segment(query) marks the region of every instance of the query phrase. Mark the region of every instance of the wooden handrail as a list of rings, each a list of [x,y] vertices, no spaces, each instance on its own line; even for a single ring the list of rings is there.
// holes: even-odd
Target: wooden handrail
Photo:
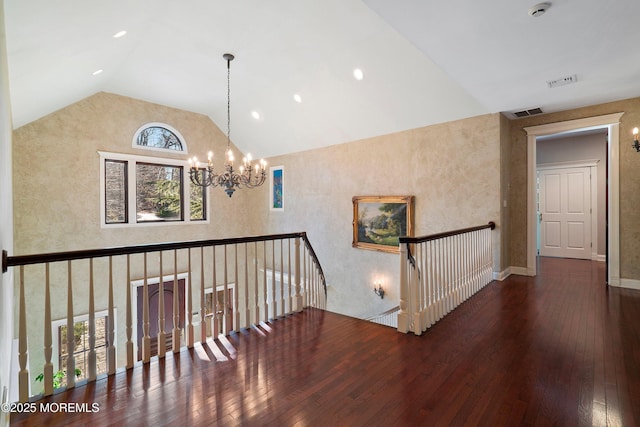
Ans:
[[[162,243],[156,244],[140,245],[71,251],[67,251],[51,253],[11,256],[6,256],[6,265],[3,261],[3,272],[9,267],[50,262],[54,262],[103,257],[164,251],[193,248],[204,246],[212,246],[229,245],[300,237],[306,240],[306,232],[246,237],[192,241]]]
[[[218,239],[140,245],[71,251],[13,256],[9,256],[6,250],[2,250],[2,273],[7,272],[8,268],[17,266],[83,259],[154,252],[194,248],[206,246],[215,246],[228,245],[295,238],[301,238],[318,268],[326,298],[326,279],[318,258],[305,232],[290,233]]]
[[[327,295],[326,280],[322,267],[316,254],[310,242],[306,236],[306,232],[304,232],[302,238],[308,251],[310,255],[314,260],[317,266],[319,275],[323,286],[325,297],[326,299]]]
[[[401,244],[406,243],[410,244],[417,243],[421,243],[462,234],[489,228],[492,230],[495,229],[496,225],[492,220],[488,224],[479,226],[472,227],[439,233],[434,234],[425,236],[415,237],[403,236],[399,237],[399,243]]]

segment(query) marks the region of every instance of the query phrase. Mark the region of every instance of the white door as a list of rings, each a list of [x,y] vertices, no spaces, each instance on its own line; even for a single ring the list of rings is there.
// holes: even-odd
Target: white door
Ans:
[[[538,171],[539,181],[539,210],[540,232],[540,256],[548,256],[586,259],[591,259],[591,180],[589,167],[574,167],[576,168],[547,169]]]

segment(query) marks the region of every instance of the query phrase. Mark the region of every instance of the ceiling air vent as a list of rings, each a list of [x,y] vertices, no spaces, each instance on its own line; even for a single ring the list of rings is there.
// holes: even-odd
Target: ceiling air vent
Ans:
[[[536,108],[513,112],[512,114],[517,118],[528,117],[534,115],[542,114],[543,112],[541,108],[540,107],[536,107]]]

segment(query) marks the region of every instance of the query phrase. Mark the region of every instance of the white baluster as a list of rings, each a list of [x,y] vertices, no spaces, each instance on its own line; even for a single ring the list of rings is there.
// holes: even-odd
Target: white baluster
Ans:
[[[307,268],[308,262],[307,258],[308,258],[307,250],[305,245],[304,251],[302,255],[303,267],[303,276],[302,289],[303,303],[304,307],[308,307],[310,304],[309,295],[310,297],[309,288],[309,273]]]
[[[115,340],[115,312],[114,301],[113,278],[113,273],[112,256],[109,256],[109,267],[108,302],[107,335],[107,351],[108,375],[112,375],[115,374],[117,366]],[[126,287],[129,287],[128,283]]]
[[[201,256],[200,254],[201,264],[200,297],[200,314],[199,312],[200,320],[200,342],[205,344],[206,340],[206,317],[205,309],[206,305],[205,296],[205,292],[204,253],[204,245],[201,248]],[[215,294],[215,285],[214,287],[214,296]]]
[[[229,314],[229,308],[231,303],[228,299],[228,270],[227,249],[227,245],[224,245],[224,282],[223,287],[224,291],[223,302],[224,333],[225,336],[229,334],[232,320]]]
[[[133,329],[132,322],[132,312],[131,279],[130,258],[130,254],[126,254],[127,271],[126,292],[126,317],[125,321],[126,325],[126,343],[127,363],[126,365],[127,369],[133,368],[134,364],[134,344],[132,338],[132,333]]]
[[[288,289],[288,308],[287,313],[291,313],[294,311],[292,301],[293,303],[293,296],[292,292],[293,282],[291,272],[291,265],[292,261],[291,254],[291,239],[287,239],[288,247],[288,279],[287,283]]]
[[[74,327],[73,304],[72,272],[71,261],[67,261],[68,268],[67,273],[68,277],[67,296],[67,343],[67,361],[66,372],[67,388],[71,388],[75,387],[75,361],[74,352],[75,348]]]
[[[157,354],[159,358],[164,358],[166,355],[166,334],[165,325],[166,317],[164,295],[165,297],[164,282],[163,253],[161,250],[159,253],[159,272],[158,295],[158,316],[157,320],[158,324],[157,341]],[[173,293],[178,292],[174,281],[174,283]]]
[[[400,301],[399,303],[400,309],[398,313],[397,325],[397,332],[406,333],[410,330],[409,319],[409,308],[408,304],[409,292],[409,287],[407,274],[409,266],[407,247],[407,244],[400,244]]]
[[[19,302],[19,339],[18,348],[19,354],[18,356],[20,369],[19,372],[19,402],[28,402],[29,398],[29,372],[27,368],[28,350],[27,332],[26,311],[24,272],[24,266],[20,265],[20,279]]]
[[[142,357],[143,363],[148,363],[150,360],[150,345],[149,312],[149,300],[148,279],[147,256],[147,252],[144,253],[143,270],[143,317],[142,324],[143,328],[142,349]]]
[[[428,306],[428,289],[426,275],[427,270],[425,244],[423,243],[419,243],[415,245],[419,262],[420,270],[419,274],[420,286],[420,291],[421,325],[421,329],[426,330],[429,326],[429,321],[428,317],[429,313]]]
[[[244,293],[245,299],[244,303],[245,317],[245,327],[249,327],[251,324],[250,302],[249,299],[249,283],[248,266],[249,262],[248,253],[248,243],[245,242],[244,245]]]
[[[95,344],[95,313],[94,290],[94,277],[93,258],[89,258],[89,303],[88,326],[89,343],[88,366],[88,381],[95,381],[97,374]]]
[[[275,319],[277,316],[276,287],[276,276],[275,271],[276,273],[275,254],[275,242],[276,241],[272,240],[272,280],[271,287],[272,285],[271,306],[271,318]]]
[[[238,244],[234,244],[234,277],[235,289],[233,295],[233,304],[234,310],[233,314],[234,320],[234,324],[232,330],[236,331],[240,331],[240,316],[239,303],[240,283],[238,275]]]
[[[254,316],[253,320],[255,325],[259,324],[260,320],[259,294],[258,266],[258,243],[254,241]]]
[[[193,286],[191,262],[191,248],[188,248],[188,268],[189,272],[188,274],[189,278],[188,283],[185,284],[186,301],[187,305],[186,320],[187,324],[185,334],[186,347],[193,348],[194,344],[193,308]],[[201,262],[201,283],[204,276],[204,273]],[[201,261],[202,259],[202,251],[201,253]],[[177,270],[175,266],[173,270]],[[175,287],[173,292],[176,292]]]
[[[44,396],[49,396],[53,394],[53,374],[52,351],[52,335],[51,312],[50,283],[50,274],[49,263],[46,263],[45,268],[45,296],[44,319],[44,349],[45,361],[43,375],[44,373]]]
[[[263,319],[266,323],[269,319],[269,310],[268,293],[267,288],[268,290],[267,277],[267,243],[265,240],[263,243],[263,292],[264,314]]]
[[[284,272],[284,260],[283,241],[284,240],[280,239],[280,276],[279,274],[280,280],[280,296],[279,300],[280,312],[280,316],[284,316],[285,311],[284,294],[284,281],[285,277]]]
[[[217,303],[217,277],[216,254],[216,246],[213,246],[213,250],[212,261],[213,265],[212,278],[212,306],[211,327],[213,338],[217,339],[218,335],[221,333],[219,329],[218,312],[219,311]]]
[[[181,343],[180,314],[179,293],[179,284],[177,270],[178,272],[177,253],[177,249],[174,249],[174,273],[173,296],[173,319],[172,342],[172,349],[173,353],[177,353],[180,351]],[[190,279],[191,265],[190,250],[188,256],[188,273]]]
[[[303,308],[303,302],[301,292],[301,282],[300,259],[300,238],[296,236],[295,241],[295,266],[294,270],[295,282],[295,312],[301,312]]]

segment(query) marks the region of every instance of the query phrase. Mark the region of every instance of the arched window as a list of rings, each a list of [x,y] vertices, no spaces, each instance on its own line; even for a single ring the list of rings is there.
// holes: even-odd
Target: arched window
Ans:
[[[187,152],[185,143],[183,138],[178,131],[168,125],[161,123],[147,123],[138,129],[135,134],[133,140],[133,146],[136,148],[143,148],[174,151],[183,152]]]

